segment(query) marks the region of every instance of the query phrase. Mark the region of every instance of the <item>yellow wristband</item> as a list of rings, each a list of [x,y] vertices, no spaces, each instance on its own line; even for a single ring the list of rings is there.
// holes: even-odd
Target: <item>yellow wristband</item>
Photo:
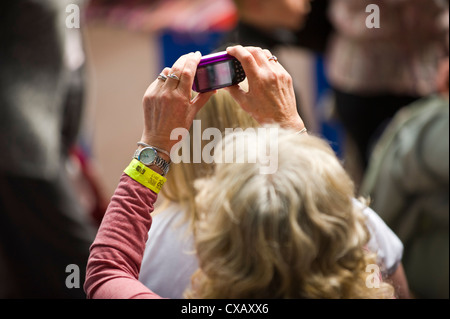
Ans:
[[[162,187],[167,180],[167,179],[160,175],[155,172],[146,166],[136,159],[133,159],[128,167],[124,171],[127,175],[139,183],[153,191],[157,194],[159,193]]]

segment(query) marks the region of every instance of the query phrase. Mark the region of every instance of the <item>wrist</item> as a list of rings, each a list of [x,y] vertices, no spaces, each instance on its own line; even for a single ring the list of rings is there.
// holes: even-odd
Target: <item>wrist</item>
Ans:
[[[305,129],[306,127],[302,119],[298,115],[284,121],[280,121],[279,124],[282,128],[291,130],[296,131],[301,131]]]
[[[172,141],[165,138],[160,137],[156,136],[146,137],[148,136],[143,135],[138,144],[139,148],[140,149],[150,146],[156,148],[158,151],[158,155],[163,159],[168,162],[170,162],[170,154],[172,146],[175,145],[172,143],[177,141]]]
[[[169,152],[157,147],[154,145],[150,145],[141,141],[137,143],[138,147],[134,154],[134,158],[160,175],[165,176],[168,172],[170,168],[170,156]]]
[[[260,125],[273,124],[275,124],[274,123],[278,125],[282,128],[290,130],[299,131],[303,130],[305,127],[305,125],[303,121],[300,116],[297,113],[293,115],[289,117],[290,116],[270,117],[258,117],[254,115],[252,115],[255,119]]]
[[[138,148],[137,150],[139,151],[147,147],[150,147],[155,148],[158,152],[158,156],[162,158],[164,160],[169,163],[171,162],[170,153],[167,151],[163,149],[152,145],[144,142],[138,142]]]

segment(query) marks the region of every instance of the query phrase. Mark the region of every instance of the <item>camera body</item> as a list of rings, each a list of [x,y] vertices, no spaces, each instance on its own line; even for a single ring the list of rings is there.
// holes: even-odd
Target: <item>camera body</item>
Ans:
[[[193,90],[197,92],[202,93],[234,85],[243,81],[246,77],[245,73],[240,62],[235,58],[229,55],[225,51],[204,56],[201,60],[198,66],[193,85]]]

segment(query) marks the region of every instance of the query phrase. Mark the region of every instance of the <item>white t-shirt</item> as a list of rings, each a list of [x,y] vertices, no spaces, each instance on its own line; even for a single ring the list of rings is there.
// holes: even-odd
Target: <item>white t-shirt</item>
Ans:
[[[183,222],[184,213],[181,207],[176,204],[171,204],[167,209],[154,216],[142,262],[139,279],[143,284],[162,297],[173,299],[179,299],[183,298],[183,293],[190,284],[190,277],[198,268],[197,258],[194,251],[193,234],[188,232],[188,224]]]
[[[377,253],[377,261],[379,266],[380,266],[383,277],[391,275],[395,272],[402,259],[404,247],[403,244],[398,237],[387,225],[376,212],[359,201],[355,199],[354,201],[354,205],[362,209],[364,214],[367,218],[366,225],[370,233],[371,237],[368,243],[368,249],[373,252]]]

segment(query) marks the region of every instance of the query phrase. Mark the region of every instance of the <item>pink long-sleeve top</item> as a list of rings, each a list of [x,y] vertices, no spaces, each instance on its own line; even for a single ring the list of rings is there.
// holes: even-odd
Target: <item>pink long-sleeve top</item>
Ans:
[[[105,299],[147,299],[161,298],[138,281],[138,277],[145,246],[152,220],[150,213],[154,210],[154,204],[157,198],[157,194],[134,180],[124,173],[121,177],[119,184],[112,198],[96,237],[90,249],[90,255],[87,266],[86,279],[84,286],[88,298]]]

